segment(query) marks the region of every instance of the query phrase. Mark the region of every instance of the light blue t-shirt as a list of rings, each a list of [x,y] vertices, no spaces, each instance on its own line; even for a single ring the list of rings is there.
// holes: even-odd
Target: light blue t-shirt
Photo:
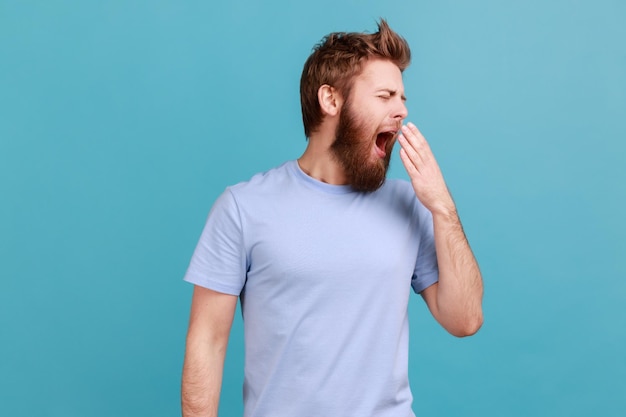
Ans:
[[[417,199],[410,184],[400,180],[387,180],[379,190],[371,193],[356,192],[349,186],[330,185],[311,178],[300,169],[297,161],[290,161],[277,168],[255,176],[249,181],[228,188],[215,202],[185,277],[186,281],[221,292],[240,296],[244,321],[245,345],[244,416],[252,417],[411,417],[412,396],[408,381],[408,320],[407,311],[410,289],[420,292],[437,281],[438,275],[431,214]]]

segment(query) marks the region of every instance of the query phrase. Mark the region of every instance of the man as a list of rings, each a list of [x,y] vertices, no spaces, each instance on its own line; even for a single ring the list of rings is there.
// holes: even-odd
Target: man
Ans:
[[[323,38],[305,64],[301,80],[301,103],[308,145],[302,157],[227,189],[215,202],[185,278],[194,285],[182,386],[182,405],[184,417],[217,415],[225,352],[237,300],[241,300],[246,344],[245,349],[244,415],[280,417],[413,417],[411,392],[408,383],[408,301],[411,287],[422,296],[435,319],[452,334],[460,337],[474,334],[482,324],[482,279],[443,178],[425,139],[413,124],[401,125],[407,114],[401,73],[411,61],[408,44],[381,19],[377,34],[335,33]],[[395,139],[401,144],[400,157],[412,181],[384,180]]]

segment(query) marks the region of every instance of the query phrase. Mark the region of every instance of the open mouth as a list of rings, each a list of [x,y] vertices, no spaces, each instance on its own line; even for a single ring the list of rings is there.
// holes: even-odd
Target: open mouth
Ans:
[[[390,130],[391,131],[386,131],[378,133],[376,137],[376,151],[379,157],[383,158],[387,155],[387,151],[392,145],[396,135],[398,131]]]

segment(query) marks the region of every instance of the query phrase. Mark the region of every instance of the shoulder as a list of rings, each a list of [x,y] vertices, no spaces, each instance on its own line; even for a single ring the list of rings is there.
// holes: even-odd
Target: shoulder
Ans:
[[[387,189],[393,192],[398,193],[406,194],[414,196],[413,188],[410,182],[406,180],[402,179],[386,179],[385,183],[381,189]]]
[[[383,196],[397,202],[398,201],[402,201],[407,204],[412,205],[419,201],[417,199],[411,184],[407,181],[402,179],[386,179],[385,184],[381,187],[380,191]]]
[[[290,172],[292,161],[288,161],[279,166],[273,168],[269,170],[262,172],[256,174],[248,180],[238,183],[227,188],[227,190],[236,196],[243,196],[261,191],[266,191],[270,189],[280,187],[290,176]]]
[[[234,200],[235,204],[252,201],[261,200],[265,201],[278,194],[280,190],[285,188],[285,184],[288,182],[291,175],[290,171],[291,169],[290,164],[294,161],[288,161],[279,166],[273,168],[263,172],[257,173],[248,180],[226,187],[225,191],[222,193],[222,197]]]
[[[407,214],[411,214],[420,217],[428,216],[430,213],[419,200],[416,195],[412,185],[409,181],[401,179],[387,179],[379,191],[381,192],[381,197],[390,202],[398,209],[400,209]]]
[[[230,201],[231,207],[237,207],[237,210],[241,210],[248,211],[257,209],[261,210],[261,206],[274,206],[274,202],[278,200],[281,195],[289,194],[289,190],[293,181],[292,166],[290,166],[293,161],[288,161],[279,166],[264,172],[257,173],[248,180],[230,186],[226,188],[221,197]]]

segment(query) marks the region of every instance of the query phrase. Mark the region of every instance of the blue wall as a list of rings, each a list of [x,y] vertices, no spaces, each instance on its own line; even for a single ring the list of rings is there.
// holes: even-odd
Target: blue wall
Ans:
[[[622,416],[626,407],[626,256],[624,208],[626,201],[626,3],[619,1],[404,1],[226,2],[215,5],[198,1],[23,2],[2,0],[0,12],[0,414],[10,416],[170,416],[179,414],[179,385],[191,288],[181,280],[212,201],[225,187],[301,154],[305,146],[299,110],[298,83],[301,68],[313,45],[327,32],[373,30],[380,15],[411,42],[415,60],[404,76],[410,117],[429,139],[453,193],[485,278],[485,325],[477,336],[459,341],[435,325],[418,296],[412,305],[412,380],[417,414],[423,416]],[[238,315],[228,355],[221,410],[223,416],[239,416],[243,343]],[[393,177],[406,177],[396,153],[391,167]]]

